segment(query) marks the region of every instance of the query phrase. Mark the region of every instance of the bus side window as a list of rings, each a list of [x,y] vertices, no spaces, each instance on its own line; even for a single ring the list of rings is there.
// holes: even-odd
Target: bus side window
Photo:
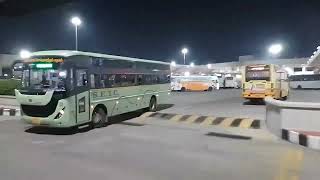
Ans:
[[[78,69],[77,71],[76,69],[77,84],[78,88],[79,87],[87,86],[87,81],[88,83],[87,76],[87,71],[83,69]]]
[[[138,75],[137,81],[138,83],[138,85],[142,85],[143,83],[143,75]]]
[[[90,79],[91,88],[100,88],[100,75],[98,74],[91,74]]]

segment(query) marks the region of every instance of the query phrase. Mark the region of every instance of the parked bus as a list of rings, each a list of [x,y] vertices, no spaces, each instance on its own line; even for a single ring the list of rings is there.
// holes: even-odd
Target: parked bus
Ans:
[[[236,78],[231,76],[226,77],[224,79],[224,80],[223,84],[224,82],[223,87],[226,88],[237,88],[239,87],[237,83]]]
[[[217,77],[215,76],[172,76],[171,79],[171,90],[176,91],[211,91],[214,89],[219,89],[219,81]]]
[[[286,99],[289,93],[289,88],[286,71],[282,71],[278,66],[272,64],[268,65],[264,64],[260,64],[258,65],[249,65],[244,67],[243,72],[242,79],[243,77],[242,84],[243,91],[242,93],[242,97],[253,101],[258,100],[264,99],[266,96],[270,96],[276,99]]]
[[[85,124],[89,124],[93,127],[101,127],[108,121],[108,117],[137,110],[146,108],[150,111],[156,111],[158,103],[163,103],[167,99],[170,88],[169,78],[170,72],[170,64],[164,62],[117,56],[85,52],[62,50],[64,51],[47,51],[33,52],[31,58],[25,59],[23,67],[22,89],[15,91],[17,100],[21,105],[22,119],[28,123],[38,126],[61,127],[74,127]]]
[[[309,74],[307,75],[293,75],[289,77],[289,81],[290,88],[303,89],[319,89],[320,87],[320,74]]]
[[[232,76],[227,76],[219,74],[221,75],[219,77],[218,75],[219,83],[220,88],[238,88],[240,87],[237,82],[237,79],[236,78]]]

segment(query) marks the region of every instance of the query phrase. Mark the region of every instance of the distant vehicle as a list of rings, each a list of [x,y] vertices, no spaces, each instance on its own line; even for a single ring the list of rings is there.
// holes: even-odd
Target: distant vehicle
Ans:
[[[25,60],[23,67],[22,89],[15,91],[17,101],[21,104],[22,118],[25,121],[36,126],[63,127],[71,127],[85,124],[89,124],[93,127],[101,127],[108,121],[108,117],[144,108],[150,111],[156,111],[158,104],[165,102],[168,96],[170,89],[169,74],[170,76],[170,64],[164,62],[117,56],[77,51],[41,51],[32,53],[31,58]]]
[[[264,99],[266,96],[270,96],[276,99],[287,99],[289,92],[289,86],[286,71],[282,71],[278,66],[272,64],[268,65],[264,64],[260,64],[256,65],[251,65],[245,66],[243,70],[242,81],[242,86],[243,90],[242,95],[243,98],[248,99],[252,101]]]
[[[217,77],[215,76],[172,76],[171,79],[171,90],[176,91],[211,91],[214,89],[219,89],[219,81]]]
[[[235,77],[229,76],[230,77],[225,77],[224,80],[224,86],[222,87],[227,88],[239,88],[238,84]]]
[[[238,88],[240,87],[237,82],[237,79],[235,77],[231,76],[226,76],[228,77],[222,76],[217,77],[219,78],[219,82],[220,88]]]
[[[299,89],[319,89],[320,87],[320,74],[309,74],[307,75],[295,75],[289,76],[289,84],[290,88]]]

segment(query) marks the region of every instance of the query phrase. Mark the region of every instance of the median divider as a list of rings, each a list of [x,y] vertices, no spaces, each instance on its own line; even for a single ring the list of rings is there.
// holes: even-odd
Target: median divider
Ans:
[[[14,108],[12,108],[0,107],[0,116],[21,116],[21,112],[20,109]]]
[[[283,139],[291,142],[297,144],[301,145],[315,149],[320,149],[320,131],[320,103],[296,102],[287,102],[276,100],[270,97],[265,97],[266,107],[266,125],[270,132]]]
[[[192,115],[187,115],[170,113],[154,112],[149,112],[144,114],[140,117],[143,117],[143,122],[147,121],[146,120],[145,118],[150,118],[164,120],[179,123],[192,124],[196,124],[204,126],[211,126],[230,127],[246,128],[255,129],[259,129],[261,128],[261,124],[260,120],[257,120],[249,118],[243,118],[221,117],[208,116]]]

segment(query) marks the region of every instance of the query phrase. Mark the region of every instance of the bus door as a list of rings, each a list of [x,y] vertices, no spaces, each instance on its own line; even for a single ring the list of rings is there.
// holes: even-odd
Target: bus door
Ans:
[[[76,120],[77,124],[81,124],[87,122],[91,119],[90,116],[90,102],[89,89],[90,89],[88,81],[88,70],[86,69],[76,69],[75,75],[76,79],[75,97],[76,113]]]

